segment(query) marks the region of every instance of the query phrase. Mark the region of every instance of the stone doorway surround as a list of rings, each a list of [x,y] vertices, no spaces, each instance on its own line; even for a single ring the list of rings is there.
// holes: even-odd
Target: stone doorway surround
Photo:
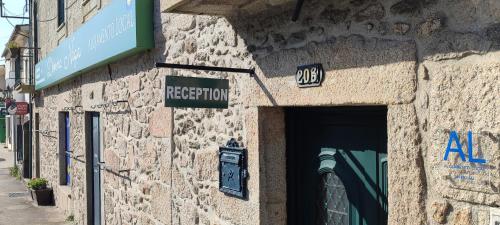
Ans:
[[[418,138],[415,109],[411,105],[388,106],[388,150],[389,172],[389,186],[391,190],[389,197],[389,224],[398,224],[397,220],[405,219],[405,224],[409,224],[411,218],[425,225],[425,204],[424,194],[426,190],[425,181],[421,178],[425,177],[422,159],[419,155],[419,147],[415,143]],[[286,195],[286,162],[285,109],[281,107],[258,107],[258,133],[260,170],[259,179],[260,205],[261,209],[260,224],[286,224]],[[407,221],[400,213],[406,213]]]
[[[260,224],[286,224],[286,157],[285,118],[284,107],[319,107],[384,105],[388,107],[387,123],[388,135],[389,186],[391,190],[389,196],[389,224],[426,224],[427,220],[425,210],[426,182],[424,165],[419,144],[419,129],[416,109],[413,103],[416,95],[417,64],[415,43],[407,41],[391,41],[368,39],[354,35],[339,38],[335,41],[309,45],[305,48],[282,51],[257,60],[257,74],[255,82],[250,82],[243,95],[250,108],[247,123],[248,146],[258,145],[259,156],[249,156],[249,162],[259,160],[259,180]],[[302,89],[296,87],[294,74],[296,65],[319,62],[323,64],[326,74],[322,87]],[[258,118],[258,123],[254,125],[251,118]]]

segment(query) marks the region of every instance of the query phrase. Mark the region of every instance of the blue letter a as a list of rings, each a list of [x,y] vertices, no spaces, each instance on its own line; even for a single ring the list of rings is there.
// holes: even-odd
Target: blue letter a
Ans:
[[[455,152],[459,153],[460,157],[462,160],[462,161],[466,162],[466,159],[464,154],[462,150],[462,145],[461,147],[460,141],[456,132],[457,131],[451,131],[450,134],[449,140],[446,151],[444,156],[444,160],[446,161],[448,160],[448,156],[450,152]],[[455,142],[457,147],[455,148],[451,148],[452,142]]]

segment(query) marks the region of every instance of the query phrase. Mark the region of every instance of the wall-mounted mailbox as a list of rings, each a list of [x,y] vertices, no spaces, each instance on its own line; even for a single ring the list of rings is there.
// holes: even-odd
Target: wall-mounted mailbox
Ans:
[[[247,175],[247,168],[246,153],[246,149],[240,148],[233,138],[231,141],[229,141],[226,147],[219,147],[219,190],[229,195],[230,195],[242,198],[246,198],[247,181],[246,183]]]

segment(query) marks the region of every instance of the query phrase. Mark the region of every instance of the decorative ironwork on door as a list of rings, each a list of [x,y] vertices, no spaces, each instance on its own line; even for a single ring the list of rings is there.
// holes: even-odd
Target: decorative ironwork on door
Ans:
[[[320,168],[317,170],[321,177],[319,186],[320,188],[319,211],[321,212],[317,222],[318,225],[345,225],[349,224],[349,202],[344,184],[341,180],[335,173],[335,167],[337,164],[335,160],[335,156],[338,150],[327,148],[322,150],[319,156],[320,160]]]
[[[322,197],[320,203],[321,208],[321,212],[320,220],[318,224],[323,225],[340,225],[349,224],[349,202],[345,188],[345,187],[337,175],[334,173],[329,172],[322,175],[321,185],[322,189]]]

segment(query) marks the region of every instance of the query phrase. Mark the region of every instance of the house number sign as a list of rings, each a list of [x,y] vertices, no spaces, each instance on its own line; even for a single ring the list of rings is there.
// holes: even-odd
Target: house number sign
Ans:
[[[296,76],[296,80],[298,87],[302,88],[311,87],[315,87],[320,86],[323,80],[324,75],[324,71],[322,65],[323,64],[313,64],[309,65],[305,65],[299,66],[297,68]]]

